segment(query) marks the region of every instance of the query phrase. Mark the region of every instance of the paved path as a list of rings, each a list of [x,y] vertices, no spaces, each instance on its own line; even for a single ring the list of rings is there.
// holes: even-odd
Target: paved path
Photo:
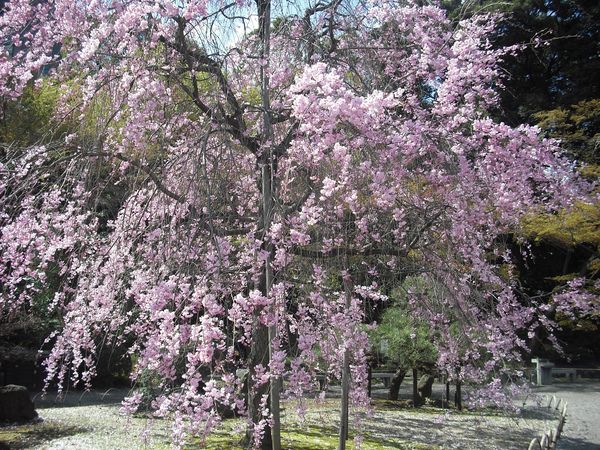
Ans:
[[[537,387],[533,389],[534,393],[544,395],[554,395],[563,399],[568,402],[566,424],[561,438],[558,443],[558,450],[600,450],[600,383],[596,382],[582,383],[568,383],[556,383],[549,386]]]

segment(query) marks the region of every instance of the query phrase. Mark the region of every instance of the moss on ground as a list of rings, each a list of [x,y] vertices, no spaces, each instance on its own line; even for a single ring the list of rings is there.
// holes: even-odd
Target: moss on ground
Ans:
[[[85,428],[71,425],[66,425],[54,422],[45,422],[22,424],[24,425],[16,425],[0,427],[0,443],[6,445],[12,450],[38,447],[44,443],[51,440],[86,432],[89,431]]]
[[[90,430],[84,427],[72,426],[49,421],[32,424],[18,425],[0,428],[0,443],[5,444],[12,450],[31,448],[37,448],[52,440],[68,436],[89,432]],[[327,450],[337,448],[338,430],[333,426],[297,425],[287,425],[282,432],[282,445],[283,449],[306,450]],[[242,432],[238,431],[240,420],[235,420],[225,421],[219,431],[213,434],[203,443],[195,440],[188,448],[204,448],[209,450],[242,449]],[[407,450],[435,450],[437,447],[407,442],[397,439],[389,438],[383,439],[371,437],[367,432],[363,437],[362,448],[370,450],[386,450],[390,449]],[[353,434],[351,434],[347,449],[354,449]]]
[[[299,424],[286,424],[282,431],[282,448],[297,450],[330,450],[338,447],[338,429],[332,426],[320,426],[309,424],[303,426]],[[199,444],[200,448],[215,450],[229,449],[236,450],[246,448],[241,444],[244,432],[236,431],[239,421],[225,421],[219,431],[211,435],[203,444],[195,442],[189,448],[194,448]],[[361,448],[368,450],[436,450],[440,447],[404,441],[400,439],[388,438],[376,438],[367,433],[363,433]],[[354,435],[351,432],[347,447],[350,450],[354,449]]]

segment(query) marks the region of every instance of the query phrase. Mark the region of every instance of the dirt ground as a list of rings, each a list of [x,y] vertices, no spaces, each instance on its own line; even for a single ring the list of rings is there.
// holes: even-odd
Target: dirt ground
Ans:
[[[476,412],[459,412],[428,406],[417,409],[402,407],[397,403],[377,399],[372,416],[361,415],[360,423],[351,423],[352,429],[360,428],[364,437],[362,449],[490,449],[509,450],[526,449],[530,440],[545,430],[556,426],[556,415],[531,397],[521,415],[508,415],[498,411]],[[44,399],[35,396],[36,405],[43,422],[33,425],[0,428],[0,442],[8,443],[11,449],[91,449],[96,450],[123,449],[170,449],[170,433],[168,421],[151,419],[144,417],[125,417],[119,414],[120,403],[127,391],[121,390],[86,392],[69,392],[61,402],[51,395]],[[300,421],[291,402],[284,404],[283,428],[288,430],[284,435],[284,448],[314,450],[335,448],[337,431],[339,402],[336,398],[329,398],[319,404],[310,402],[305,421]],[[600,385],[587,385],[580,387],[570,385],[559,389],[555,386],[535,390],[539,395],[558,394],[574,404],[568,408],[574,414],[565,427],[564,439],[559,449],[598,449],[598,430],[594,428],[594,418],[600,416]],[[218,449],[235,448],[244,427],[242,420],[227,421],[217,438],[205,444],[205,448]],[[401,398],[410,398],[411,387],[408,382],[401,390]],[[383,397],[386,392],[382,385],[375,385],[374,397]],[[434,385],[434,396],[441,396],[442,385]]]

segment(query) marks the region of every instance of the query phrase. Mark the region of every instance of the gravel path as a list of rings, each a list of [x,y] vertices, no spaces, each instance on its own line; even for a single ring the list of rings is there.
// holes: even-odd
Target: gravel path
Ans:
[[[541,395],[553,395],[568,402],[567,413],[567,419],[562,436],[558,443],[558,450],[600,450],[600,383],[596,382],[582,383],[568,383],[556,383],[552,385],[534,388],[534,392]]]

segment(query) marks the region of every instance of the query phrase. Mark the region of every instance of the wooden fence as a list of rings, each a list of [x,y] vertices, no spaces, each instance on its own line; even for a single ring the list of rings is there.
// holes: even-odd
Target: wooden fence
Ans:
[[[555,429],[544,431],[541,438],[533,438],[527,450],[555,450],[558,440],[561,436],[564,425],[566,421],[568,403],[563,401],[559,398],[552,396],[549,400],[547,408],[550,409],[554,408],[560,414],[559,421]]]

